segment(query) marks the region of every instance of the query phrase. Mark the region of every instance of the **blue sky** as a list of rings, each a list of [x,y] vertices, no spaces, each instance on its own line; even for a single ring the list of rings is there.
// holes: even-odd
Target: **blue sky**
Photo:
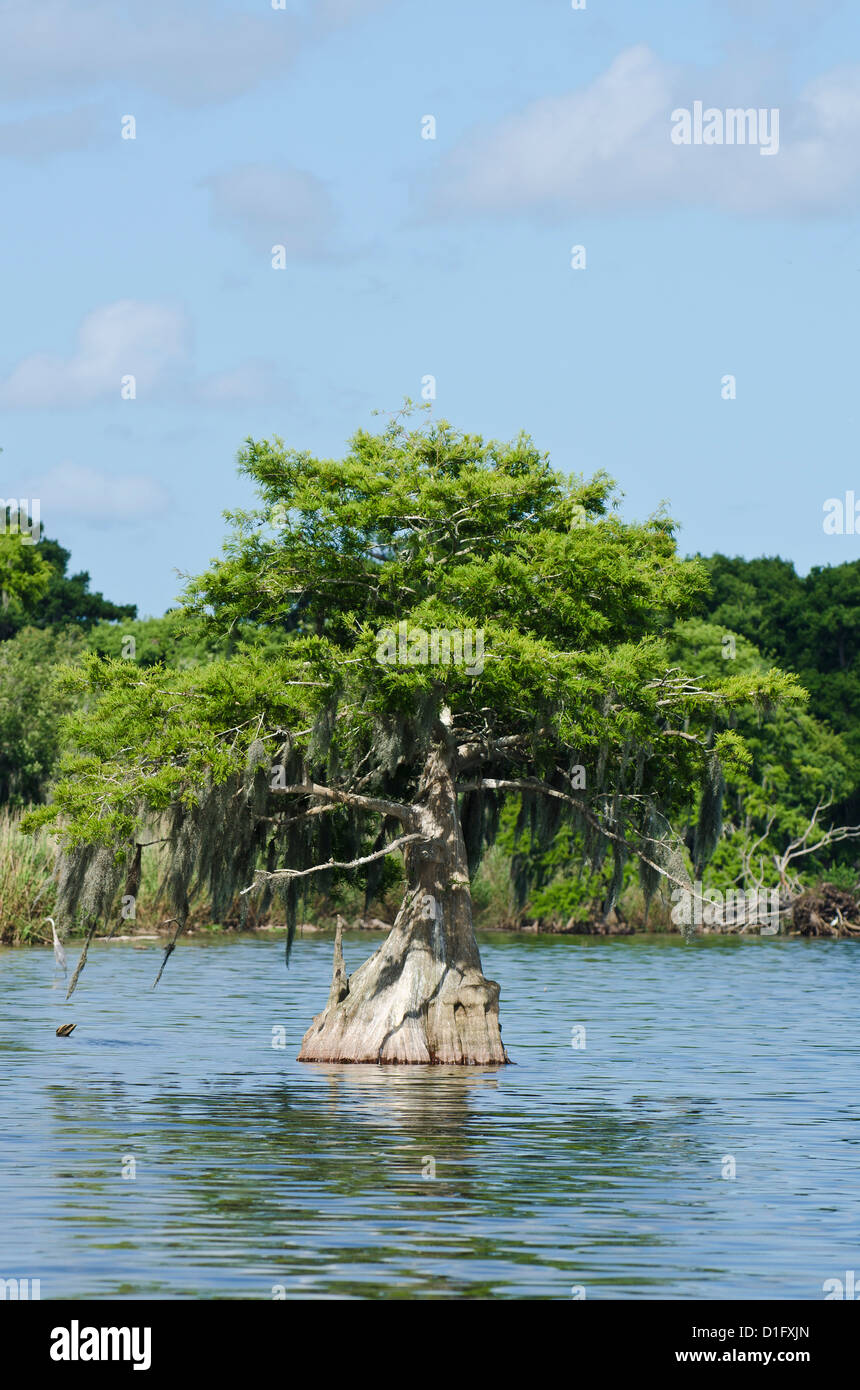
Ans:
[[[859,536],[823,533],[823,502],[860,486],[855,413],[860,242],[860,11],[842,0],[591,0],[578,12],[565,0],[289,0],[278,10],[267,0],[129,0],[0,0],[0,157],[4,188],[0,372],[0,497],[40,497],[43,522],[109,597],[158,614],[221,546],[224,510],[253,501],[234,459],[244,437],[273,435],[324,456],[339,456],[350,434],[436,377],[435,413],[466,429],[505,438],[525,428],[565,471],[607,470],[624,490],[623,514],[642,517],[667,502],[685,551],[785,555],[801,569],[856,558]],[[703,106],[779,109],[780,149],[770,158],[753,146],[673,146],[671,111]],[[586,246],[586,269],[571,269],[571,246]],[[121,399],[123,375],[136,376],[136,399]],[[724,375],[736,376],[736,400],[722,399]],[[424,116],[436,118],[436,140],[420,138]],[[286,247],[285,269],[272,269],[272,246]],[[137,138],[122,139],[122,118],[131,115]]]

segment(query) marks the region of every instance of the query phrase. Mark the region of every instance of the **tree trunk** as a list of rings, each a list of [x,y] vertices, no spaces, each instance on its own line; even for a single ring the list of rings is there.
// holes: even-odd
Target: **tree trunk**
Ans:
[[[315,1019],[303,1038],[299,1061],[490,1065],[508,1062],[501,1038],[498,1017],[499,985],[484,978],[473,928],[468,870],[454,787],[446,750],[435,747],[425,766],[415,812],[424,840],[405,848],[407,892],[391,932],[377,952],[346,980],[336,942],[334,975],[328,1005]]]

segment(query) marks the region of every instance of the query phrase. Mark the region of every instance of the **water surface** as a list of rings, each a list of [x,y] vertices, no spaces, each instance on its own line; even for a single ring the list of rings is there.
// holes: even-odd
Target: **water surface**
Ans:
[[[483,939],[484,973],[500,982],[503,1036],[515,1066],[488,1070],[308,1065],[295,1062],[302,1032],[327,998],[333,944],[321,935],[298,940],[287,973],[281,943],[269,937],[191,938],[180,943],[154,993],[161,943],[95,943],[70,1006],[48,950],[0,949],[0,1277],[40,1278],[42,1297],[354,1297],[821,1298],[823,1281],[860,1268],[860,1152],[856,943],[772,939],[562,938],[517,935]],[[354,970],[380,938],[358,933],[345,938],[346,967]],[[54,1035],[66,1020],[79,1025],[69,1040]]]

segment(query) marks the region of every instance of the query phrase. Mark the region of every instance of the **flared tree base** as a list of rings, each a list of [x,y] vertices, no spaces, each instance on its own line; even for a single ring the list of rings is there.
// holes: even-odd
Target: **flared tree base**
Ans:
[[[335,970],[328,1007],[314,1019],[303,1039],[298,1060],[312,1062],[479,1065],[502,1065],[509,1061],[502,1043],[499,1024],[499,986],[472,966],[461,967],[438,960],[429,942],[405,941],[397,925],[384,945],[347,980],[343,971],[339,931],[335,949]]]

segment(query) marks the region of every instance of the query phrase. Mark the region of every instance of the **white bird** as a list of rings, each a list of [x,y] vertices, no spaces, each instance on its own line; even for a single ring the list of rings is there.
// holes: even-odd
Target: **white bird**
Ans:
[[[54,955],[57,965],[63,970],[64,974],[67,973],[67,964],[65,951],[57,933],[53,917],[46,917],[45,921],[50,922],[52,929]]]

